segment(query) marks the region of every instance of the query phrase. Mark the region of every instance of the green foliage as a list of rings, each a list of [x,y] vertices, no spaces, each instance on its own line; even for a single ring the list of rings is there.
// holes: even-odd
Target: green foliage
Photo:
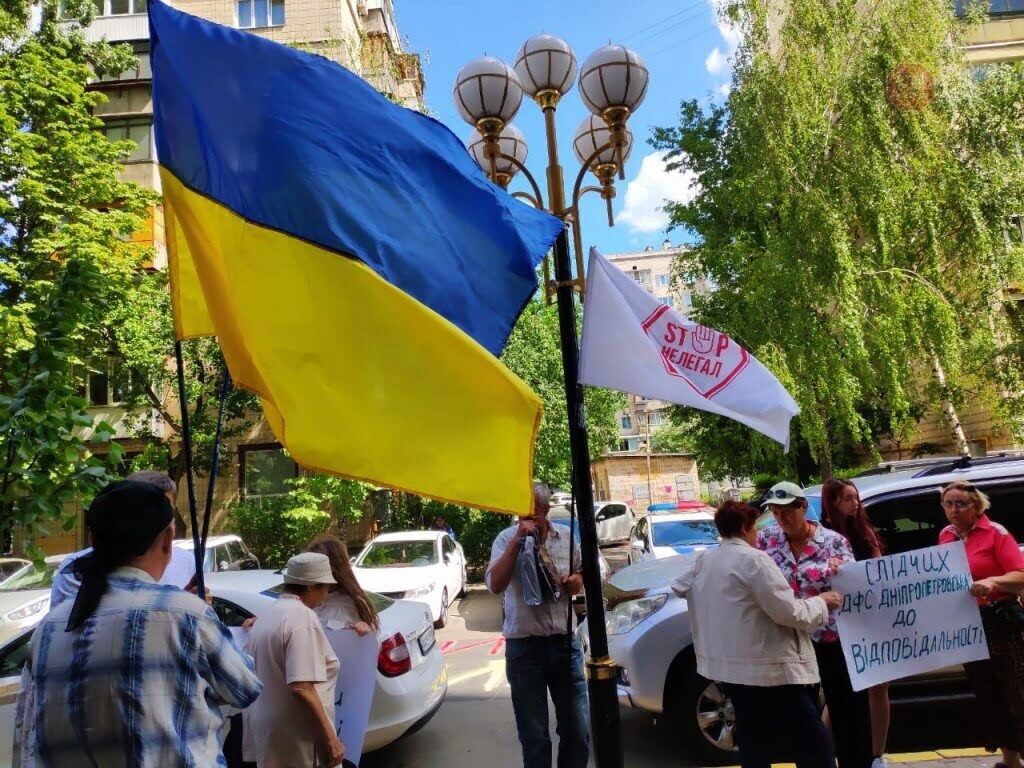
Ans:
[[[108,478],[107,466],[89,452],[85,442],[109,443],[113,431],[107,423],[94,423],[79,392],[75,372],[82,349],[102,348],[99,332],[118,296],[129,291],[146,252],[129,241],[154,196],[118,178],[119,162],[131,148],[125,142],[110,143],[98,130],[102,123],[91,112],[105,97],[85,89],[92,73],[124,70],[132,53],[126,48],[86,42],[78,32],[67,32],[56,22],[57,3],[43,4],[42,22],[35,32],[27,29],[27,4],[0,5],[0,173],[0,536],[7,545],[12,527],[20,524],[29,538],[49,532],[69,502],[95,492]],[[115,464],[122,458],[119,446],[109,445],[106,459]],[[68,7],[87,18],[90,11],[80,1]]]
[[[557,308],[538,299],[528,304],[513,331],[501,359],[510,370],[526,382],[541,399],[544,411],[536,443],[534,476],[556,487],[569,487],[571,474],[568,424],[559,335]],[[587,388],[585,393],[587,421],[591,458],[598,458],[618,435],[615,413],[626,404],[625,395],[610,390]]]
[[[997,305],[1003,289],[1022,279],[1024,248],[1006,237],[1010,217],[1024,209],[1024,73],[1019,63],[989,67],[984,78],[972,78],[962,54],[966,29],[947,0],[878,0],[868,9],[853,1],[790,0],[781,20],[771,0],[737,0],[727,10],[744,31],[727,106],[682,103],[679,126],[655,129],[652,145],[668,152],[669,168],[693,170],[699,183],[693,201],[669,205],[673,225],[691,230],[698,242],[677,264],[677,277],[687,282],[705,281],[715,289],[694,299],[694,319],[732,335],[776,374],[801,406],[790,456],[745,428],[733,428],[711,413],[678,414],[693,421],[701,472],[714,477],[751,474],[758,469],[792,475],[832,474],[833,465],[855,465],[854,449],[871,449],[880,435],[906,435],[924,407],[934,410],[941,401],[1000,404],[1006,416],[1020,417],[1023,403],[1001,400],[1001,389],[1021,382],[1019,358],[1000,349],[1013,330]],[[930,74],[934,93],[898,82],[904,71]],[[927,384],[934,354],[946,372],[948,388]]]
[[[688,424],[672,424],[651,431],[651,448],[653,452],[662,453],[680,453],[689,454],[694,452],[695,442],[692,433],[692,426]]]
[[[302,551],[313,537],[329,531],[340,534],[345,524],[361,518],[372,487],[365,483],[317,474],[311,474],[289,480],[289,492],[283,496],[257,498],[234,503],[229,507],[228,522],[260,559],[264,567],[282,567],[290,557]]]

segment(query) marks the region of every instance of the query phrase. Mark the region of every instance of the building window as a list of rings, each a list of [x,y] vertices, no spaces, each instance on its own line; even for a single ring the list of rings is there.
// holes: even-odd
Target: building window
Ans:
[[[111,82],[124,81],[152,80],[152,75],[150,57],[150,53],[146,51],[136,53],[136,61],[135,65],[118,74],[106,74],[96,80],[105,83]]]
[[[657,285],[660,287],[668,287],[670,280],[670,276],[667,274],[658,274],[657,277]]]
[[[242,475],[242,490],[245,499],[285,495],[289,490],[288,480],[298,476],[298,465],[278,446],[242,446],[240,452],[240,471]]]
[[[692,295],[689,291],[683,294],[683,306],[688,309],[692,307]]]
[[[94,4],[99,17],[138,14],[143,14],[147,13],[147,0],[94,0]]]
[[[672,297],[661,297],[660,300],[661,303],[671,308],[675,308],[675,299]]]
[[[668,419],[663,411],[651,411],[648,415],[649,422],[651,426],[661,426],[668,423]]]
[[[626,414],[621,417],[621,424],[623,429],[632,429],[632,419],[630,415]]]
[[[127,373],[123,370],[120,358],[114,356],[95,358],[83,369],[78,369],[78,394],[87,400],[89,407],[115,406],[123,403],[126,398]]]
[[[125,163],[151,161],[153,157],[152,148],[152,118],[133,118],[129,119],[112,120],[105,123],[103,131],[107,138],[111,141],[131,140],[135,143],[135,147],[124,161]]]
[[[631,279],[645,286],[651,286],[651,269],[642,270],[634,269],[627,273],[633,278]]]
[[[284,0],[237,0],[238,28],[261,28],[279,26],[283,26],[285,22],[285,13]]]
[[[991,15],[1014,14],[1024,14],[1024,0],[988,0],[987,14]],[[962,16],[966,15],[966,11],[971,3],[970,0],[956,0],[955,5],[955,11],[958,16]]]

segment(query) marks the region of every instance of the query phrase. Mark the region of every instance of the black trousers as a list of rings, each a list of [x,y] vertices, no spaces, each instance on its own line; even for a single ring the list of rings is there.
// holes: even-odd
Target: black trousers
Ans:
[[[997,747],[1019,752],[1024,748],[1024,633],[1008,624],[997,616],[989,606],[981,608],[981,616],[990,654],[990,659],[964,664],[965,670],[977,697],[977,705],[984,714],[985,719],[997,741]]]
[[[836,768],[832,742],[817,707],[817,686],[788,685],[763,687],[732,684],[725,684],[726,691],[732,702],[736,713],[736,734],[743,768],[769,768],[772,762],[794,761],[799,768]]]
[[[857,692],[853,690],[840,642],[813,643],[830,718],[839,768],[870,768],[873,759],[871,725],[870,704],[867,690]]]

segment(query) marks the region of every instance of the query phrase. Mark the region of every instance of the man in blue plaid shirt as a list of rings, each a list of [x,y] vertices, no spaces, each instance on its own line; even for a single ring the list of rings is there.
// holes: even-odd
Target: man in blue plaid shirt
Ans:
[[[222,703],[244,709],[256,699],[263,687],[253,671],[252,660],[238,648],[211,608],[198,598],[175,587],[157,584],[170,559],[174,532],[171,507],[161,490],[147,483],[124,481],[105,487],[86,513],[94,549],[81,563],[82,584],[75,601],[62,603],[41,622],[32,640],[31,672],[35,687],[36,765],[66,768],[142,768],[226,765],[219,741]]]

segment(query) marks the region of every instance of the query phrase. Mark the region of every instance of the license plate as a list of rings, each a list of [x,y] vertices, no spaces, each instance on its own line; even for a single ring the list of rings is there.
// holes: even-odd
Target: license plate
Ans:
[[[434,630],[432,626],[430,626],[418,637],[418,644],[422,654],[425,656],[434,646],[436,642]]]

